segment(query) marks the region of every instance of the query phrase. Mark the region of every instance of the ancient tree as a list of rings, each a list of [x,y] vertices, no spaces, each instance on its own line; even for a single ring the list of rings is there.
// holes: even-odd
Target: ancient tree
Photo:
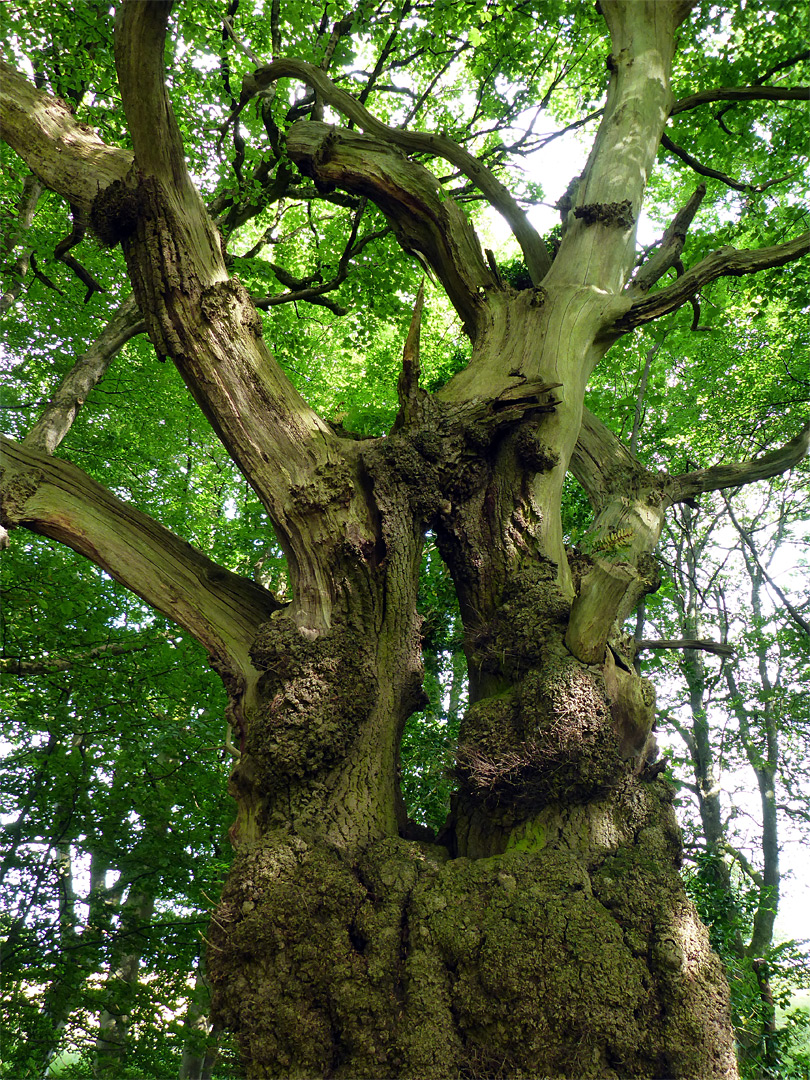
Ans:
[[[114,62],[132,150],[105,143],[62,102],[3,64],[4,138],[43,186],[63,196],[105,245],[122,247],[133,294],[22,443],[4,439],[3,522],[68,544],[186,629],[205,647],[229,694],[228,717],[239,756],[233,772],[235,862],[211,925],[209,956],[216,1026],[236,1032],[250,1076],[734,1076],[735,1066],[723,975],[679,879],[679,837],[668,786],[655,762],[653,686],[634,670],[633,646],[620,627],[658,580],[654,552],[669,506],[780,473],[806,454],[809,429],[751,461],[671,474],[650,471],[583,402],[591,373],[621,336],[688,303],[713,280],[788,265],[808,250],[808,233],[758,248],[720,247],[685,269],[680,256],[706,187],[699,185],[654,249],[638,261],[635,231],[650,175],[674,115],[718,102],[788,102],[807,95],[782,77],[742,87],[705,87],[676,102],[671,87],[673,59],[691,0],[599,0],[610,40],[605,101],[589,161],[561,205],[562,230],[552,245],[540,237],[497,170],[447,136],[384,123],[328,73],[328,62],[262,57],[235,93],[227,131],[259,103],[275,153],[259,178],[267,189],[296,182],[352,207],[366,199],[381,211],[401,246],[427,264],[461,320],[472,351],[464,368],[433,394],[420,386],[421,291],[403,350],[397,420],[384,438],[354,439],[325,421],[294,388],[264,343],[262,316],[231,268],[225,239],[246,209],[225,198],[207,208],[189,174],[166,82],[165,45],[171,2],[127,0],[116,15]],[[110,355],[144,324],[160,359],[169,359],[265,509],[288,561],[291,598],[283,602],[258,584],[228,571],[53,452]],[[470,700],[458,744],[452,812],[438,838],[414,830],[398,789],[398,747],[404,723],[423,701],[417,586],[423,541],[429,529],[452,576],[463,617]],[[509,222],[522,252],[528,277],[515,288],[481,247],[467,214],[436,177],[444,170],[484,196]],[[585,490],[595,513],[589,553],[566,551],[559,512],[564,479],[570,470]],[[309,89],[283,131],[270,116],[274,86],[290,78]],[[279,9],[273,5],[272,41],[277,55]],[[721,175],[690,159],[703,176]]]

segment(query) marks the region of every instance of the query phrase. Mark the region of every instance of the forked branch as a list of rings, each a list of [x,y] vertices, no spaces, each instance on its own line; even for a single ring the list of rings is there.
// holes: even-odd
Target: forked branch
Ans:
[[[810,232],[804,232],[789,242],[764,248],[738,250],[730,246],[723,247],[713,252],[683,274],[676,282],[633,303],[629,310],[614,323],[613,329],[619,333],[624,333],[675,310],[683,305],[706,285],[723,276],[741,276],[784,265],[798,259],[810,250]]]
[[[720,171],[704,165],[666,135],[662,134],[661,142],[662,146],[681,160],[700,175],[718,180],[731,189],[744,192],[758,193],[785,181],[795,175],[795,171],[769,180],[761,184],[755,184],[739,181]]]
[[[433,174],[388,143],[373,136],[333,127],[320,122],[300,121],[287,131],[287,148],[291,159],[324,190],[335,187],[347,192],[370,198],[388,218],[403,249],[427,263],[440,279],[469,334],[474,337],[481,315],[481,289],[494,286],[495,280],[486,265],[475,233],[466,216],[451,198],[447,198]]]

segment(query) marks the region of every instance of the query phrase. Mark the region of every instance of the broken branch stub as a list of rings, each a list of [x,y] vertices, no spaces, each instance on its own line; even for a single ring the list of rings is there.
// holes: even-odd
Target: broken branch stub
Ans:
[[[581,580],[578,592],[571,609],[569,624],[565,639],[565,645],[577,659],[587,664],[600,664],[604,661],[608,638],[623,598],[635,577],[633,570],[626,565],[609,563],[603,560],[595,560],[594,565]]]

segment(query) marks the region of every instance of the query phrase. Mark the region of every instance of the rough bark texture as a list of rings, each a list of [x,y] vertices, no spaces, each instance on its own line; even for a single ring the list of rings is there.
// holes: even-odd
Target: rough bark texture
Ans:
[[[329,845],[280,832],[241,850],[211,931],[216,960],[215,1011],[220,1021],[237,1030],[253,1076],[551,1077],[720,1076],[734,1073],[733,1053],[723,1022],[725,994],[718,963],[709,954],[705,932],[684,895],[673,865],[678,835],[663,782],[642,786],[631,783],[585,809],[553,810],[546,824],[496,858],[450,858],[442,848],[391,837],[368,846],[357,859],[348,860]]]
[[[388,551],[414,548],[402,522],[432,519],[469,617],[467,647],[473,702],[464,721],[457,764],[459,789],[450,823],[436,842],[411,840],[407,821],[391,824],[396,792],[379,781],[379,769],[393,759],[400,723],[416,701],[419,641],[406,625],[368,635],[369,617],[351,624],[336,620],[327,634],[308,643],[285,615],[275,618],[253,648],[253,663],[264,671],[246,716],[247,740],[233,783],[242,808],[236,862],[210,929],[214,1021],[237,1032],[252,1077],[289,1076],[517,1077],[732,1076],[735,1070],[723,976],[678,876],[679,842],[668,783],[646,770],[645,751],[652,721],[652,690],[605,650],[603,663],[586,665],[563,644],[571,606],[550,560],[524,557],[504,587],[495,580],[510,560],[481,539],[498,521],[491,487],[517,472],[506,454],[494,469],[480,447],[465,476],[462,436],[433,417],[433,442],[418,422],[365,453]],[[385,564],[376,577],[381,594],[406,598],[406,576]],[[408,491],[410,515],[397,513],[389,493]],[[531,544],[531,532],[512,523],[514,550]],[[468,555],[473,549],[492,580],[471,572]],[[351,831],[338,828],[343,809],[352,813]]]
[[[296,392],[264,345],[260,318],[241,284],[227,275],[221,241],[190,179],[162,76],[168,3],[126,0],[117,13],[115,61],[135,155],[106,147],[59,105],[4,67],[10,118],[5,136],[46,184],[86,209],[103,241],[122,245],[135,297],[157,352],[170,359],[267,510],[289,561],[292,600],[288,605],[220,568],[70,467],[47,457],[75,413],[71,402],[24,446],[8,443],[2,524],[31,528],[73,546],[192,632],[206,646],[230,696],[229,716],[241,753],[230,782],[239,812],[231,834],[238,854],[209,931],[214,1027],[236,1031],[249,1077],[732,1077],[736,1075],[724,978],[678,876],[679,842],[669,787],[652,766],[654,695],[616,626],[657,582],[651,557],[668,506],[694,492],[780,471],[807,439],[758,462],[676,480],[649,472],[583,405],[588,376],[621,332],[685,301],[705,281],[797,257],[804,240],[753,256],[720,251],[667,289],[644,295],[676,254],[696,203],[681,213],[662,257],[630,283],[638,212],[672,104],[669,75],[676,30],[690,2],[600,0],[613,42],[608,95],[600,132],[570,207],[554,263],[513,199],[447,139],[390,132],[304,63],[257,70],[253,90],[286,73],[308,79],[366,133],[303,121],[286,133],[290,159],[319,185],[370,197],[388,217],[401,245],[428,260],[461,318],[473,344],[470,364],[433,397],[418,387],[418,309],[405,350],[398,421],[385,440],[341,440]],[[421,702],[420,624],[416,607],[422,540],[430,528],[456,585],[464,624],[470,695],[455,766],[458,790],[450,818],[438,839],[414,828],[398,791],[397,758],[403,724]],[[514,222],[533,272],[534,287],[517,291],[495,279],[461,210],[403,149],[449,156]],[[594,543],[588,553],[565,551],[560,518],[561,485],[571,468],[595,508]],[[131,333],[134,305],[117,332]]]

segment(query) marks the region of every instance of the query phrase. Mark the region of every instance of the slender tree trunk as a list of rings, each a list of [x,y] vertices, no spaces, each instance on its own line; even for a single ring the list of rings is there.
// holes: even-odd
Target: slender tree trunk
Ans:
[[[141,951],[137,946],[138,936],[151,919],[154,908],[154,892],[131,887],[121,907],[119,933],[121,941],[113,967],[108,976],[104,993],[105,1005],[100,1014],[93,1067],[93,1077],[115,1079],[125,1074],[133,998],[137,985]]]
[[[183,1029],[183,1049],[179,1073],[179,1080],[209,1080],[218,1051],[217,1040],[213,1033],[209,1019],[210,1003],[210,994],[205,976],[201,958],[196,972],[194,988],[187,1009]]]
[[[768,667],[767,647],[761,638],[757,653],[760,707],[752,717],[739,690],[734,670],[728,668],[725,674],[730,693],[731,706],[737,718],[745,752],[757,780],[762,818],[762,874],[757,876],[758,898],[754,914],[752,935],[745,952],[752,963],[759,993],[761,1013],[761,1038],[757,1039],[757,1050],[761,1050],[761,1064],[772,1071],[779,1066],[776,1038],[776,1017],[768,956],[773,946],[774,929],[779,907],[781,876],[779,862],[778,816],[776,794],[776,785],[780,761],[779,738],[775,710],[775,694],[777,689]],[[752,608],[756,626],[763,625],[761,598],[763,575],[757,561],[743,549],[751,590]]]

